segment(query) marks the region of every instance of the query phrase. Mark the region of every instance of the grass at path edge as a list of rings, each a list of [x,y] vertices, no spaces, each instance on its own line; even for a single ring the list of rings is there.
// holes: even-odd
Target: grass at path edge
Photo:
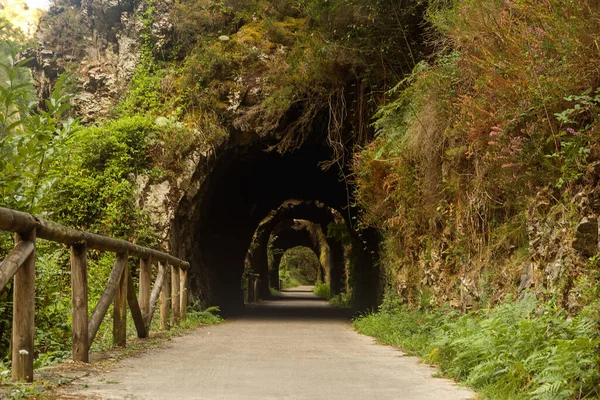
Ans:
[[[478,391],[480,398],[497,399],[600,399],[600,305],[596,304],[585,308],[576,316],[570,317],[553,302],[541,303],[532,295],[526,295],[522,300],[510,301],[498,307],[470,312],[463,315],[449,308],[433,308],[422,310],[411,310],[399,304],[397,300],[386,298],[379,311],[363,315],[354,321],[354,326],[358,332],[377,338],[379,342],[398,347],[408,354],[420,356],[427,362],[439,366],[443,375],[464,383]]]

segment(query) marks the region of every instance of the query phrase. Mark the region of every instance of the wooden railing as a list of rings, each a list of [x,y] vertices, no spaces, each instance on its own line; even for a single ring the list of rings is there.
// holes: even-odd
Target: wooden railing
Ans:
[[[24,213],[0,207],[0,231],[15,232],[15,248],[0,264],[0,293],[13,278],[12,374],[12,380],[33,381],[35,290],[35,268],[36,238],[42,238],[70,246],[72,306],[72,356],[75,361],[89,362],[89,350],[110,305],[114,298],[113,327],[113,337],[116,345],[122,346],[126,345],[126,308],[128,303],[139,338],[146,338],[159,295],[161,300],[161,328],[168,328],[169,313],[167,267],[171,265],[171,305],[173,321],[177,323],[186,316],[187,298],[187,277],[188,263],[168,254],[124,241],[73,229]],[[104,291],[92,314],[88,318],[88,288],[87,249],[92,249],[116,253],[116,258]],[[139,276],[139,301],[136,296],[131,273],[128,266],[129,256],[139,257],[140,261]],[[151,289],[151,267],[153,262],[159,263],[154,285]]]

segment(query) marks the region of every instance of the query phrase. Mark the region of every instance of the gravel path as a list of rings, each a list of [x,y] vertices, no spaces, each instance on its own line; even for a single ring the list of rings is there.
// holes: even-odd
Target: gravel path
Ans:
[[[64,393],[65,397],[121,399],[374,399],[440,400],[469,399],[474,396],[472,392],[460,388],[451,381],[432,377],[436,370],[390,347],[375,344],[372,339],[354,332],[346,315],[311,294],[309,286],[283,292],[281,298],[249,308],[247,315],[220,325],[200,328],[189,334],[172,340],[164,346],[118,362],[111,371],[80,379]]]

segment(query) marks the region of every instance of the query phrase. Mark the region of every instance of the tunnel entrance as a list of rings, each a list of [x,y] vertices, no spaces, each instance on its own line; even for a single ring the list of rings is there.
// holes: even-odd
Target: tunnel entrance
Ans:
[[[184,197],[180,204],[174,223],[172,246],[176,253],[191,262],[190,293],[207,305],[219,305],[225,313],[239,312],[244,307],[242,281],[246,256],[258,226],[270,213],[278,209],[287,199],[297,199],[308,202],[318,202],[332,209],[339,210],[355,244],[352,257],[357,258],[354,289],[361,307],[375,306],[380,294],[378,269],[376,263],[377,242],[368,243],[363,234],[354,230],[351,223],[356,213],[349,207],[352,200],[352,188],[342,178],[347,172],[338,167],[324,169],[320,166],[332,158],[332,152],[324,140],[308,141],[298,150],[281,154],[268,150],[268,143],[231,146],[220,155],[208,176],[203,176],[201,171],[196,172],[196,179],[203,180],[194,196]],[[321,224],[324,234],[328,233],[318,209],[305,208],[301,218]],[[261,296],[268,297],[268,279],[262,279]],[[342,250],[335,249],[336,263],[344,263]],[[339,293],[341,289],[342,277],[338,276],[334,285]]]

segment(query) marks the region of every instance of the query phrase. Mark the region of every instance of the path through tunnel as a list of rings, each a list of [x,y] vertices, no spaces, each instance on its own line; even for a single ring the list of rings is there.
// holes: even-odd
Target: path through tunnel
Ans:
[[[183,199],[175,219],[172,245],[178,255],[190,261],[191,266],[190,293],[207,305],[219,305],[225,313],[233,313],[242,309],[244,305],[242,278],[244,271],[244,262],[257,227],[270,213],[278,209],[287,199],[297,199],[308,202],[318,202],[341,213],[353,241],[353,256],[356,260],[354,273],[353,292],[361,308],[374,306],[380,294],[378,270],[376,264],[377,240],[371,240],[368,233],[355,231],[352,227],[353,212],[349,206],[352,190],[342,178],[344,172],[335,167],[324,169],[320,165],[333,157],[328,146],[318,140],[306,143],[298,150],[281,154],[273,151],[265,151],[266,146],[232,147],[219,157],[214,167],[194,197]],[[321,210],[308,207],[292,217],[324,224]],[[261,293],[266,296],[269,288],[263,280]],[[322,224],[323,231],[327,234],[327,226]],[[343,257],[337,249],[335,257]]]

